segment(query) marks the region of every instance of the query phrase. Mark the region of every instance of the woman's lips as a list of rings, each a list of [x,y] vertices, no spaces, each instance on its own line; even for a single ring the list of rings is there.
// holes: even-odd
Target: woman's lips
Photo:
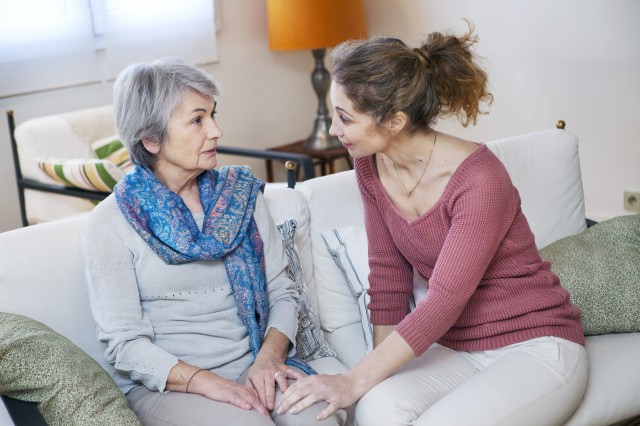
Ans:
[[[203,150],[203,154],[212,155],[217,153],[217,147],[214,147],[214,148],[204,151]]]

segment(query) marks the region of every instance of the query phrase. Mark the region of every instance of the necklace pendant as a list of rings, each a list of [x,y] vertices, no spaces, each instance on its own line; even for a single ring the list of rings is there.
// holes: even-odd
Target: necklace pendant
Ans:
[[[410,198],[412,196],[413,190],[409,191],[407,191],[407,197]]]

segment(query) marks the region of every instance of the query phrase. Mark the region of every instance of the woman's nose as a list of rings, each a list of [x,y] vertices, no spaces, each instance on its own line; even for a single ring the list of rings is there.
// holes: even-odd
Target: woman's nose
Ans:
[[[329,130],[329,134],[332,136],[340,136],[338,133],[338,127],[336,124],[336,119],[335,114],[332,119],[331,125]]]
[[[221,128],[218,124],[216,120],[212,119],[211,121],[210,119],[210,124],[208,127],[207,131],[207,135],[208,139],[218,139],[222,137],[223,136],[223,132]]]

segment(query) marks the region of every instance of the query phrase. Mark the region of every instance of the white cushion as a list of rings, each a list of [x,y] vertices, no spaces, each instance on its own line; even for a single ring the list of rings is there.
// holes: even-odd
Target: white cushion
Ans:
[[[333,229],[360,228],[364,231],[364,213],[361,198],[355,179],[355,172],[350,170],[298,183],[296,187],[304,196],[308,204],[310,216],[309,226],[315,288],[318,301],[318,317],[329,342],[338,353],[339,360],[349,366],[363,357],[366,352],[366,345],[363,333],[363,325],[357,300],[347,285],[344,277],[329,254],[322,234]],[[345,327],[354,331],[355,335],[341,332]],[[366,244],[358,249],[367,252]],[[343,337],[336,342],[336,336]],[[368,274],[364,273],[363,277],[367,278]]]
[[[640,368],[638,368],[638,356],[640,352],[640,333],[624,333],[593,336],[586,337],[586,346],[588,351],[589,371],[589,377],[586,391],[580,406],[564,426],[593,426],[610,425],[640,415]]]
[[[332,228],[321,233],[326,249],[326,256],[329,261],[323,259],[323,265],[327,273],[334,275],[330,284],[336,295],[340,294],[341,298],[349,299],[349,309],[352,314],[357,314],[355,321],[345,321],[340,327],[356,322],[360,323],[365,341],[367,353],[373,350],[373,335],[368,306],[370,299],[368,294],[369,284],[368,280],[369,270],[366,232],[364,227]],[[344,315],[346,320],[352,315]]]
[[[303,273],[303,278],[309,292],[310,299],[314,312],[318,313],[318,304],[313,276],[313,259],[311,253],[311,243],[309,237],[309,223],[310,219],[309,210],[305,200],[301,193],[294,189],[288,188],[284,185],[280,184],[267,184],[264,193],[264,197],[272,218],[277,225],[288,219],[296,219],[297,224],[294,243],[299,255]]]
[[[84,274],[84,253],[85,241],[84,236],[87,216],[82,216],[35,225],[6,232],[0,233],[0,311],[24,315],[41,322],[66,337],[82,349],[108,371],[112,372],[112,367],[105,361],[104,354],[106,347],[97,340],[95,325],[90,309]]]
[[[325,337],[327,341],[338,354],[337,358],[346,366],[350,368],[354,367],[357,363],[365,357],[366,353],[366,345],[364,336],[362,331],[362,327],[360,323],[354,323],[337,329],[332,332],[326,332]]]
[[[25,190],[25,201],[27,217],[29,224],[35,224],[65,218],[89,212],[96,206],[91,200],[56,194],[52,194],[31,190]]]
[[[488,142],[487,145],[505,165],[513,183],[519,191],[522,199],[522,209],[529,222],[536,239],[537,247],[541,248],[561,238],[576,234],[586,229],[584,199],[578,153],[578,137],[565,130],[547,130]]]
[[[273,219],[277,223],[290,218],[296,218],[298,225],[296,232],[295,244],[299,252],[304,273],[304,279],[309,291],[313,306],[328,342],[337,353],[340,361],[351,367],[365,355],[366,348],[359,308],[341,273],[327,251],[322,236],[323,231],[330,230],[332,226],[346,223],[353,225],[353,229],[361,229],[364,236],[364,216],[353,170],[299,183],[294,190],[275,184],[268,184],[264,192],[265,198]],[[366,257],[366,237],[365,235],[364,252]],[[316,287],[315,282],[321,283],[321,288]]]

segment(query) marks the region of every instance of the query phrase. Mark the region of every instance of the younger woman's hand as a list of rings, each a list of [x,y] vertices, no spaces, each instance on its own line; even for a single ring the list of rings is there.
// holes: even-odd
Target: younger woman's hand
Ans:
[[[349,407],[357,401],[358,397],[354,390],[354,385],[347,375],[325,375],[320,374],[306,377],[300,379],[291,385],[283,395],[277,408],[277,413],[282,414],[288,411],[294,414],[299,412],[319,401],[326,401],[329,406],[318,414],[317,420],[322,420],[334,413],[337,409]]]

